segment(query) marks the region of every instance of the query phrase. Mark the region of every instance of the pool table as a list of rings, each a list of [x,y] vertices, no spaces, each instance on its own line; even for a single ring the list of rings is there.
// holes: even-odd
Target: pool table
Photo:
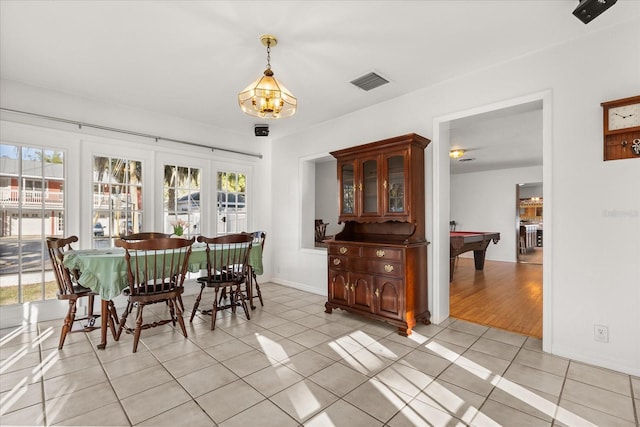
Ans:
[[[500,233],[494,232],[480,232],[458,231],[450,231],[450,281],[453,281],[454,263],[457,256],[465,252],[473,250],[474,252],[475,270],[483,270],[486,250],[491,240],[495,245],[500,239]]]

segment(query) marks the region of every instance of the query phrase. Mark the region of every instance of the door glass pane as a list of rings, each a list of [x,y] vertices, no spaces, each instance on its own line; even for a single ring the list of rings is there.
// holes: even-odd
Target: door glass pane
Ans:
[[[352,163],[342,165],[342,214],[354,214],[354,168]]]
[[[142,163],[138,161],[112,157],[94,156],[93,167],[92,199],[93,203],[92,208],[93,247],[112,247],[114,240],[120,236],[143,231],[143,198]]]
[[[45,239],[49,236],[64,236],[64,152],[34,147],[0,144],[0,197],[2,201],[0,209],[0,284],[0,306],[52,298],[56,296],[57,287],[46,251]]]
[[[164,228],[165,232],[189,237],[200,234],[201,201],[200,182],[201,169],[196,168],[191,168],[186,166],[170,165],[165,165],[164,168]]]
[[[404,199],[404,191],[405,193],[404,184],[405,180],[404,173],[404,160],[403,156],[394,156],[388,158],[387,162],[388,172],[388,206],[389,212],[405,212]]]
[[[247,231],[247,224],[246,187],[247,183],[246,175],[238,172],[232,172],[228,171],[224,172],[219,171],[217,174],[217,235],[229,234]]]
[[[377,179],[377,160],[366,160],[363,165],[363,204],[364,206],[363,213],[378,213],[378,197],[377,190],[378,192]]]

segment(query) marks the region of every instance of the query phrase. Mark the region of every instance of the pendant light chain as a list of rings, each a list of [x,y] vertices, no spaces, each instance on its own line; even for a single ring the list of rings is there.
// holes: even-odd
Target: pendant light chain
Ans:
[[[267,69],[271,69],[270,60],[270,53],[271,49],[270,48],[270,41],[267,41]]]

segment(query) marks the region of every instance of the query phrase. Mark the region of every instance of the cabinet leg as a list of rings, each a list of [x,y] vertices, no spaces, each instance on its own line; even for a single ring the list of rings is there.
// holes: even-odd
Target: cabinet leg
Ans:
[[[407,337],[405,336],[407,336],[411,335],[412,331],[412,327],[404,327],[400,326],[399,325],[398,330],[399,335]]]
[[[332,313],[332,309],[333,309],[327,302],[325,305],[325,313],[331,314]]]

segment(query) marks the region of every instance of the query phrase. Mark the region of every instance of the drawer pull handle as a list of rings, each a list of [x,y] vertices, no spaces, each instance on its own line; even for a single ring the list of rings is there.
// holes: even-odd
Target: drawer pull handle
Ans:
[[[345,288],[348,292],[349,288],[349,284],[347,282],[345,285]]]
[[[355,285],[353,284],[351,284],[351,291],[355,291]]]
[[[333,264],[337,266],[340,265],[341,261],[340,259],[334,258],[333,263]]]
[[[385,251],[383,250],[377,250],[376,252],[376,256],[379,257],[384,257],[385,255]]]
[[[378,289],[376,289],[375,293],[376,297],[379,297],[380,293],[380,290]]]
[[[340,254],[344,254],[347,253],[348,249],[347,247],[340,247],[339,250]]]
[[[394,266],[389,264],[386,264],[384,267],[385,271],[389,273],[393,271],[394,270]]]
[[[387,182],[385,179],[383,183],[383,187],[386,191],[387,187]]]

